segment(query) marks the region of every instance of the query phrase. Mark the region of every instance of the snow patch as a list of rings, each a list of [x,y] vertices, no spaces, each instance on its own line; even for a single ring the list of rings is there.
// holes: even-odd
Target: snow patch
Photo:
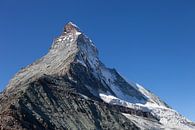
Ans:
[[[85,63],[81,60],[77,59],[77,62],[86,67],[87,67]]]
[[[77,31],[75,34],[77,35],[77,36],[81,34],[82,33]]]

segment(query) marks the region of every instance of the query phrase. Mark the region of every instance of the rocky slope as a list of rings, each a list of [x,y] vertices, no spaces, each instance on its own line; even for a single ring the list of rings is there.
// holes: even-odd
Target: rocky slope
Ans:
[[[28,66],[19,71],[10,81],[6,88],[0,96],[0,128],[9,130],[12,129],[136,129],[177,129],[186,130],[195,129],[194,124],[171,108],[156,96],[136,83],[129,83],[122,78],[116,70],[107,68],[98,58],[98,51],[92,42],[77,26],[70,22],[65,25],[64,31],[53,43],[49,51],[45,56]]]

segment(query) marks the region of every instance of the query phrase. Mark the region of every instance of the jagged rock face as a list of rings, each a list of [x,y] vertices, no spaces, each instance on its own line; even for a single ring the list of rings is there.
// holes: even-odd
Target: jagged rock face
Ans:
[[[194,128],[193,123],[186,119],[178,113],[170,108],[167,104],[162,101],[156,96],[139,85],[134,83],[128,83],[120,76],[116,70],[107,68],[98,58],[98,51],[92,42],[77,26],[72,23],[68,23],[64,28],[64,32],[54,41],[48,53],[43,57],[32,64],[21,70],[15,75],[6,88],[0,96],[0,128],[4,129],[85,129],[160,129],[170,128],[193,129]]]
[[[24,93],[19,94],[14,96],[11,102],[6,100],[1,101],[5,108],[2,109],[5,110],[1,113],[0,126],[7,130],[14,129],[52,129],[50,130],[57,129],[109,129],[139,129],[134,124],[117,111],[117,109],[113,108],[107,104],[97,100],[87,99],[78,92],[76,91],[75,87],[81,87],[71,81],[66,77],[58,77],[44,76],[26,86],[27,88]]]

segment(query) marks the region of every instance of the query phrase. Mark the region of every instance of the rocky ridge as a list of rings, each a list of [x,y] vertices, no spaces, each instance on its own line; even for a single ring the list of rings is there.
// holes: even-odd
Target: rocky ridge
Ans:
[[[175,129],[188,130],[195,128],[194,124],[174,110],[156,96],[138,84],[128,82],[114,69],[107,68],[100,60],[98,57],[98,51],[91,40],[73,23],[70,22],[64,26],[64,32],[54,41],[48,53],[40,59],[19,71],[10,81],[6,88],[0,96],[0,128],[9,130],[12,129],[136,129]]]

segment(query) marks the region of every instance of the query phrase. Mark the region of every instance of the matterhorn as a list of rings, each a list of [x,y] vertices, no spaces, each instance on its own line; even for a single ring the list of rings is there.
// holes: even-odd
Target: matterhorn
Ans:
[[[71,22],[70,22],[65,25],[64,30],[60,36],[54,40],[47,54],[33,63],[21,69],[10,81],[3,92],[0,95],[0,130],[65,130],[69,129],[74,130],[124,130],[195,130],[195,124],[177,112],[155,95],[137,83],[132,82],[128,82],[114,69],[106,67],[100,60],[98,56],[98,51],[93,42],[81,30],[81,29]]]

